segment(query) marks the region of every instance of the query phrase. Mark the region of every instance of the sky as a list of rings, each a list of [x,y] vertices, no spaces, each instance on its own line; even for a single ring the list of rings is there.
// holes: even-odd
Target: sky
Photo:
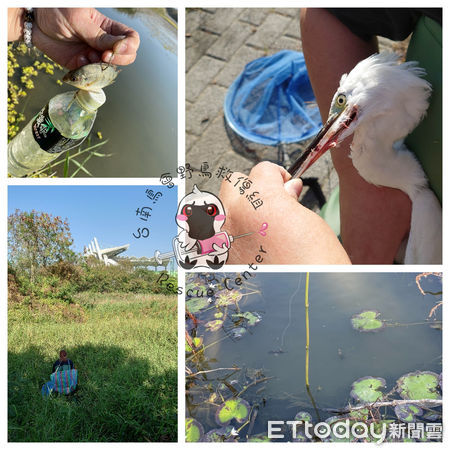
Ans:
[[[130,243],[130,248],[120,256],[152,257],[157,249],[164,253],[172,250],[172,241],[177,233],[175,218],[177,210],[177,187],[143,185],[139,186],[98,186],[94,185],[84,186],[63,186],[59,185],[45,186],[8,186],[8,216],[17,209],[25,211],[37,210],[68,219],[71,232],[74,242],[72,249],[80,253],[95,236],[101,248],[113,247]],[[141,216],[135,212],[143,207],[151,207],[150,215],[145,222],[145,216]],[[147,197],[146,190],[152,190],[154,194],[161,192],[156,201]],[[148,227],[149,233],[147,238],[142,237],[148,233],[142,229]],[[139,227],[142,235],[139,239],[133,237],[139,235]]]

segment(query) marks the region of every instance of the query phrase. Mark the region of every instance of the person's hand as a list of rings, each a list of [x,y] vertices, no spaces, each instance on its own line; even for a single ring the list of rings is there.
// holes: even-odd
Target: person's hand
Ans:
[[[35,8],[34,13],[35,18],[32,31],[32,41],[35,46],[56,62],[72,70],[87,64],[103,61],[119,65],[131,64],[135,60],[137,50],[139,46],[139,36],[136,31],[120,23],[110,19],[93,8]],[[9,30],[8,37],[17,38],[17,32]],[[9,25],[20,23],[20,20],[10,20]],[[18,35],[22,37],[22,29]],[[22,10],[18,9],[20,15]]]
[[[232,236],[254,231],[253,235],[236,240],[232,243],[229,255],[228,264],[349,264],[349,259],[330,227],[316,214],[299,204],[298,199],[302,189],[302,183],[300,179],[291,180],[290,174],[280,166],[264,161],[253,168],[248,177],[252,183],[246,194],[241,195],[238,186],[233,186],[238,182],[238,178],[246,176],[236,172],[231,175],[230,181],[224,180],[221,187],[220,196],[226,211],[226,220],[224,228]],[[264,203],[256,209],[245,196],[257,192],[255,198],[260,198]],[[265,236],[261,236],[258,232],[265,221],[269,225]]]

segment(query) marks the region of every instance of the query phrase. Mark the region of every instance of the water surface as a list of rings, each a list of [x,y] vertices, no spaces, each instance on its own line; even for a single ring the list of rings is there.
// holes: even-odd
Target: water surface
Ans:
[[[420,370],[442,371],[442,334],[440,330],[431,328],[430,323],[406,326],[402,325],[425,322],[431,309],[441,296],[422,295],[415,282],[416,274],[312,273],[310,277],[309,299],[310,343],[310,364],[309,375],[311,391],[323,420],[333,414],[325,412],[324,408],[342,408],[348,403],[352,382],[364,376],[384,377],[387,384],[387,391],[393,388],[397,379],[407,373]],[[304,304],[305,274],[282,274],[260,273],[244,284],[244,292],[260,291],[243,297],[238,304],[241,311],[256,311],[262,314],[262,321],[252,328],[238,340],[233,340],[224,328],[214,332],[204,330],[204,322],[214,319],[215,307],[197,313],[199,324],[196,330],[197,336],[204,336],[204,346],[219,341],[205,350],[200,362],[190,359],[187,364],[193,371],[235,366],[243,368],[262,369],[265,376],[275,378],[248,390],[244,397],[251,404],[256,402],[261,405],[252,433],[266,433],[268,420],[293,420],[296,413],[302,410],[309,411],[317,422],[316,415],[305,388],[305,308]],[[206,431],[217,426],[214,421],[215,406],[207,405],[194,406],[202,400],[201,381],[187,390],[187,414],[202,422]],[[361,333],[351,328],[351,316],[368,309],[380,312],[382,319],[395,326],[388,326],[376,333]],[[422,282],[422,286],[433,291],[441,291],[440,281],[433,276]],[[247,380],[240,371],[227,378],[238,390]],[[217,384],[217,377],[224,377],[223,373],[209,373],[204,383]],[[437,310],[436,318],[441,321],[441,309]],[[284,353],[270,353],[282,349]]]
[[[108,139],[108,143],[100,148],[103,153],[112,153],[111,158],[90,158],[85,167],[96,177],[159,177],[162,173],[172,171],[177,163],[177,30],[175,24],[159,9],[141,8],[136,9],[124,8],[120,9],[108,8],[99,10],[108,17],[126,24],[136,30],[140,36],[140,45],[135,63],[123,67],[114,84],[105,88],[106,102],[99,110],[91,135],[93,144],[100,142],[96,135],[99,130],[104,140]],[[55,83],[56,79],[61,78],[65,72],[56,71],[53,77],[40,74],[35,80],[35,88],[29,91],[25,107],[26,122],[22,126],[47,103],[50,98],[60,93],[73,90],[72,86],[64,84],[60,86]],[[28,58],[24,64],[32,64],[34,59]],[[77,176],[87,176],[82,171]],[[57,174],[62,175],[61,168]]]

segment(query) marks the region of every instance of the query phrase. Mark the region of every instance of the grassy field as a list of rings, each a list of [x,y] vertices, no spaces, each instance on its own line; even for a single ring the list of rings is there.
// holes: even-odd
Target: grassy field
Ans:
[[[177,435],[177,296],[133,294],[92,294],[84,293],[77,296],[75,305],[62,306],[60,302],[44,302],[38,307],[31,308],[23,304],[9,304],[8,356],[8,441],[105,441],[109,442],[136,441],[176,441]],[[42,398],[41,386],[49,380],[52,366],[63,347],[79,371],[78,389],[72,397],[60,397]]]

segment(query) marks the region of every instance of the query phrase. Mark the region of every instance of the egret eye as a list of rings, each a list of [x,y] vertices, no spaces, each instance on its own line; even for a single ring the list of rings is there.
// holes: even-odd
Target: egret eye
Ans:
[[[345,106],[347,100],[345,95],[343,94],[339,94],[337,97],[335,102],[337,107],[342,108],[344,106]]]
[[[77,77],[74,75],[71,76],[71,81],[74,82],[76,82],[77,81]]]

